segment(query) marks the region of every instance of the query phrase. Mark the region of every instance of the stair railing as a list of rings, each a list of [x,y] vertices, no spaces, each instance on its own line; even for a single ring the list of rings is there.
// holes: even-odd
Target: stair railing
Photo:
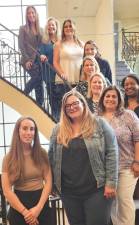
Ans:
[[[122,58],[126,61],[130,68],[134,71],[136,62],[136,59],[139,54],[139,32],[125,32],[124,28],[123,30],[122,28]]]
[[[18,48],[18,35],[11,31],[6,27],[4,25],[0,24],[4,31],[5,28],[5,32],[8,32],[10,39],[5,38],[1,38],[0,41],[0,76],[7,80],[14,85],[23,91],[25,87],[26,82],[30,79],[30,77],[27,72],[22,67],[20,63],[21,54]],[[51,109],[49,99],[50,99],[52,94],[52,90],[50,90],[49,97],[48,96],[46,84],[44,84],[44,103],[43,108],[50,116],[51,114]],[[50,72],[50,70],[54,70],[64,83],[70,90],[72,88],[69,83],[65,80],[61,78],[60,74],[56,71],[55,70],[53,66],[52,66],[47,62],[46,61],[42,67],[41,65],[42,71],[42,75],[45,69],[48,68],[47,71]],[[39,57],[40,55],[39,51],[37,51],[31,46],[30,45],[31,50],[32,48]],[[35,94],[33,90],[30,95],[31,97],[35,99]],[[48,74],[48,77],[50,77],[50,74]]]

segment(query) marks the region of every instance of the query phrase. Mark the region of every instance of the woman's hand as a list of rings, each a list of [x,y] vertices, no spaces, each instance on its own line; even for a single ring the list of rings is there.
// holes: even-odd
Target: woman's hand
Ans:
[[[48,59],[46,55],[40,55],[40,59],[42,63],[43,62],[48,61]]]
[[[32,210],[33,208],[29,209],[28,211],[28,209],[24,210],[23,214],[21,215],[23,215],[25,220],[27,224],[32,225],[38,225],[39,223],[37,219],[38,215],[37,217],[37,213],[35,216],[35,214]]]
[[[133,172],[135,177],[139,177],[139,163],[133,162],[131,169]]]
[[[29,70],[31,69],[33,63],[31,62],[33,61],[27,61],[25,65],[26,69]]]
[[[62,79],[67,80],[68,76],[66,74],[62,74],[60,75]]]
[[[104,196],[107,198],[111,198],[116,196],[116,192],[115,188],[110,188],[112,187],[105,186],[104,192]]]

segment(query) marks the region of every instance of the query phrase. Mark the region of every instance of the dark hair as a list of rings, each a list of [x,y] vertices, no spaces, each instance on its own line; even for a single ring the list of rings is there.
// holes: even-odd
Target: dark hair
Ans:
[[[117,110],[116,114],[117,112],[118,114],[122,112],[124,108],[124,103],[122,95],[120,90],[114,85],[110,85],[112,86],[107,86],[109,87],[105,88],[100,98],[99,103],[99,110],[100,114],[104,112],[105,111],[105,107],[103,101],[104,103],[104,98],[107,92],[113,90],[115,90],[117,94],[118,98],[118,103]]]
[[[139,87],[139,79],[136,74],[132,73],[130,74],[129,74],[125,77],[123,79],[121,83],[122,88],[124,89],[125,82],[127,78],[132,78],[137,84]],[[124,93],[124,106],[127,107],[128,107],[128,95],[127,97],[126,93]],[[137,103],[139,103],[139,92],[138,90],[137,99]]]
[[[94,57],[101,58],[101,54],[99,53],[99,49],[95,42],[92,40],[90,40],[86,42],[84,46],[84,52],[83,57],[87,56],[85,54],[85,48],[87,44],[89,44],[95,47],[97,51],[96,56]]]
[[[32,145],[32,158],[36,166],[37,166],[42,170],[43,170],[44,164],[49,167],[48,159],[45,150],[43,150],[40,144],[40,142],[37,125],[33,118],[27,117],[22,117],[18,119],[15,125],[12,138],[11,145],[8,157],[8,174],[12,181],[13,177],[17,179],[21,176],[23,176],[24,161],[23,152],[23,147],[20,139],[19,132],[19,131],[22,121],[27,120],[29,120],[33,122],[35,128],[35,132],[34,139]]]

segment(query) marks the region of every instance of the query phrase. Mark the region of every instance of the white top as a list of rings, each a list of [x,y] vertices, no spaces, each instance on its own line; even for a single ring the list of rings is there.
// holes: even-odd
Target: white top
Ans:
[[[80,68],[82,63],[83,57],[83,48],[77,44],[62,43],[60,49],[60,64],[65,74],[68,76],[67,81],[71,83],[71,84],[75,84],[75,83],[79,82]],[[56,78],[56,82],[61,82],[61,80],[57,75]]]

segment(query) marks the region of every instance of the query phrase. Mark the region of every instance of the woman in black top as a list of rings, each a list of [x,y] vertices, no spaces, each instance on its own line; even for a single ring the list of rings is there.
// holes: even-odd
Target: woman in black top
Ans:
[[[131,74],[127,75],[122,81],[122,84],[121,84],[124,89],[125,93],[124,99],[125,101],[125,107],[129,109],[134,111],[139,118],[139,79],[136,74]],[[139,199],[139,178],[138,180],[134,194],[134,198],[137,199]],[[137,163],[139,164],[139,160]]]
[[[99,66],[100,70],[100,72],[104,75],[106,79],[108,84],[112,83],[112,74],[110,66],[108,61],[102,58],[100,52],[99,54],[98,48],[95,42],[91,40],[90,40],[86,42],[84,46],[84,58],[86,55],[90,55],[94,56]]]

